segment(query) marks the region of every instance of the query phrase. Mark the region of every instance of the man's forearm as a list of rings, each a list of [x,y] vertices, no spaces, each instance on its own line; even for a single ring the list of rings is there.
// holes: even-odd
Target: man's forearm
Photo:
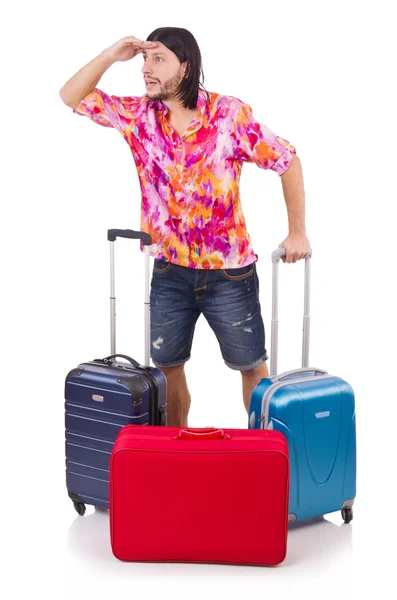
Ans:
[[[96,86],[104,73],[115,61],[104,51],[81,69],[71,78],[65,84],[59,92],[64,103],[72,108],[76,108],[82,99],[86,97]]]
[[[298,233],[302,234],[306,234],[305,217],[305,196],[303,174],[300,159],[295,154],[286,172],[281,176],[283,191],[287,209],[289,229],[290,234]]]

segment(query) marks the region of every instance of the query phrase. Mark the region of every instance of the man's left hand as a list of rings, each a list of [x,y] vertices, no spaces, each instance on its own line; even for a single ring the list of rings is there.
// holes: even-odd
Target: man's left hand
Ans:
[[[297,233],[290,233],[286,239],[279,245],[279,248],[285,248],[286,252],[286,256],[282,257],[282,261],[289,263],[294,263],[301,259],[305,259],[310,253],[311,248],[310,243],[305,233],[301,234]]]

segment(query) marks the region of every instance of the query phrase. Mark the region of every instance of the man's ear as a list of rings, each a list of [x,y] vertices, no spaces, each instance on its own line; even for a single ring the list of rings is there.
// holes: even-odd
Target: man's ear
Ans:
[[[186,60],[183,64],[184,68],[184,73],[183,77],[186,78],[187,78],[190,72],[190,63],[187,61]]]

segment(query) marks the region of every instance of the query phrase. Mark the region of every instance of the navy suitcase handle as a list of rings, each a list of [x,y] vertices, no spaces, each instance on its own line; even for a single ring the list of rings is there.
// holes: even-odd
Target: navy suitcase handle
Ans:
[[[141,231],[116,229],[108,229],[108,241],[115,241],[117,237],[132,239],[140,239],[145,246],[152,245],[152,239],[150,234]]]
[[[106,365],[110,365],[112,363],[112,359],[116,358],[118,357],[123,358],[132,364],[136,369],[147,370],[147,368],[141,365],[136,361],[132,358],[126,355],[122,354],[114,354],[102,359],[95,359],[94,362],[98,362],[102,363]]]
[[[150,303],[149,276],[149,247],[153,244],[151,235],[143,231],[139,231],[126,229],[109,229],[107,232],[108,241],[110,242],[110,277],[111,281],[110,298],[110,311],[111,315],[110,324],[111,350],[112,356],[116,356],[116,306],[115,285],[114,262],[114,244],[117,237],[131,239],[139,239],[144,246],[145,256],[145,300],[144,304],[145,314],[144,322],[145,338],[145,366],[150,368],[150,311],[149,307]],[[126,360],[131,360],[128,356]]]

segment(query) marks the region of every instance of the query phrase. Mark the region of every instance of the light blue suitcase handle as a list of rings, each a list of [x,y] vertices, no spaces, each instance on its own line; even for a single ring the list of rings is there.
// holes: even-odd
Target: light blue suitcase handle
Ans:
[[[324,370],[315,368],[300,368],[302,369],[297,369],[282,373],[278,376],[271,377],[273,382],[282,381],[291,377],[306,375],[319,376],[328,374],[328,372]]]
[[[273,272],[272,273],[272,311],[271,334],[270,377],[277,375],[278,349],[278,266],[281,258],[287,254],[285,248],[279,248],[272,253]],[[310,252],[305,261],[304,288],[304,308],[303,325],[302,348],[302,360],[301,364],[302,368],[308,368],[309,360],[310,326],[310,278],[312,251],[310,248]]]

